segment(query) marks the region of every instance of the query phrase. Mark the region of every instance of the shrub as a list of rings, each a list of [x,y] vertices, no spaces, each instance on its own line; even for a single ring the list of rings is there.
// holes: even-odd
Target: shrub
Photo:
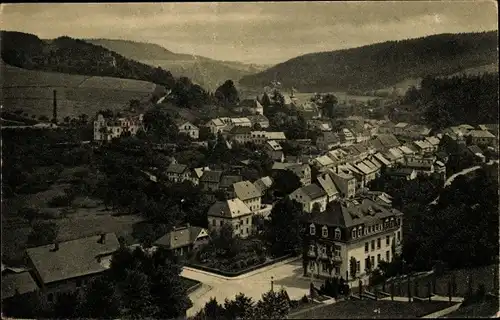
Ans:
[[[309,299],[308,299],[307,295],[305,295],[301,298],[300,302],[305,304],[308,303],[309,303]]]
[[[261,264],[266,262],[266,260],[267,260],[265,255],[263,255],[259,257],[259,261]]]

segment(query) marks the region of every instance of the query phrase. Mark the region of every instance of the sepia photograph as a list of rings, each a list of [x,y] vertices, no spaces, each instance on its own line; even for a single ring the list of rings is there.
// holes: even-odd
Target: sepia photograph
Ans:
[[[464,318],[500,318],[499,93],[498,2],[493,0],[402,1],[321,1],[66,3],[0,3],[1,211],[1,319],[159,319],[192,320]]]

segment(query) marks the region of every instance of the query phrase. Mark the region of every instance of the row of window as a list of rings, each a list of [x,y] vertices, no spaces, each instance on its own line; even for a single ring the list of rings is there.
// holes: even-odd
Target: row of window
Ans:
[[[334,238],[337,239],[341,239],[341,232],[340,228],[336,228],[334,232]],[[327,238],[328,236],[328,228],[327,226],[323,226],[322,229],[322,237]],[[310,235],[315,235],[316,233],[316,228],[314,224],[311,224],[309,228],[310,228]]]
[[[326,262],[322,262],[321,265],[321,272],[325,273],[329,273],[329,270],[328,265]],[[334,267],[332,271],[332,275],[340,275],[340,267],[336,266],[337,267]],[[313,272],[314,272],[315,267],[316,263],[314,261],[310,261],[309,266],[310,271]]]
[[[371,234],[372,233],[381,231],[385,229],[400,225],[401,221],[401,219],[399,219],[395,220],[392,216],[390,219],[386,218],[383,223],[381,223],[365,227],[361,226],[353,228],[352,231],[351,235],[353,239]]]
[[[366,258],[365,259],[365,269],[366,269],[368,265],[368,261],[370,261],[370,265],[373,270],[376,266],[375,265],[375,256],[370,256]],[[390,260],[390,251],[386,251],[385,257],[385,261],[389,262]],[[381,258],[381,254],[377,254],[377,265],[382,261]],[[357,262],[358,266],[358,271],[361,271],[359,267],[359,261]]]
[[[381,238],[377,238],[377,249],[380,249],[381,247]],[[369,251],[369,242],[365,242],[365,253],[368,253]],[[390,246],[390,235],[386,236],[386,246]],[[372,251],[375,250],[375,240],[371,240],[371,249]]]
[[[333,256],[338,257],[342,256],[341,255],[341,247],[337,245],[335,245],[329,249],[333,250],[331,251],[333,252]],[[327,253],[327,247],[325,246],[321,246],[320,249],[319,255],[326,255]],[[309,251],[312,252],[314,252],[316,247],[313,243],[309,247]]]

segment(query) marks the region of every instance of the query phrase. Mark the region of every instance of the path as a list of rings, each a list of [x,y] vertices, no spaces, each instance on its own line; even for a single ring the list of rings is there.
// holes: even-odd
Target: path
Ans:
[[[274,280],[274,289],[278,291],[281,287],[285,288],[291,299],[299,299],[309,292],[310,280],[302,277],[303,272],[301,258],[295,258],[295,261],[285,261],[274,264],[236,278],[229,278],[187,267],[183,268],[181,275],[184,277],[202,282],[202,287],[188,295],[190,296],[194,306],[187,311],[187,316],[192,316],[198,311],[214,296],[219,303],[223,303],[226,298],[232,299],[241,292],[255,301],[261,300],[262,294],[271,289],[271,276]],[[320,283],[315,280],[315,285],[320,285]]]
[[[478,165],[476,166],[470,167],[462,170],[456,173],[451,176],[445,181],[444,188],[445,188],[451,184],[458,176],[465,175],[473,171],[480,169],[483,166]],[[485,165],[491,165],[500,162],[497,160],[491,160]],[[439,198],[439,196],[438,196],[429,204],[436,205]]]

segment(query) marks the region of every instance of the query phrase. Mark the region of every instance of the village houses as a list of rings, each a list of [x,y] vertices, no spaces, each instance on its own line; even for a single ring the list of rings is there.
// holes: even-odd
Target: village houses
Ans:
[[[188,121],[183,119],[179,119],[175,121],[177,127],[180,134],[184,134],[190,137],[191,139],[195,140],[199,139],[199,128],[194,125]]]
[[[194,226],[190,226],[188,223],[186,226],[180,227],[174,227],[172,231],[168,233],[156,240],[153,244],[158,247],[166,249],[170,251],[179,256],[185,256],[191,252],[195,251],[200,247],[208,242],[210,238],[206,229],[200,227]]]
[[[252,231],[252,219],[253,213],[239,198],[230,199],[222,201],[218,201],[210,207],[207,214],[209,225],[209,229],[217,231],[225,224],[229,224],[232,226],[234,234],[244,238],[248,237]]]
[[[256,188],[254,184],[247,180],[239,182],[233,184],[234,192],[236,197],[242,201],[252,212],[256,212],[261,209],[261,192]]]
[[[137,134],[140,129],[144,130],[143,123],[143,114],[133,116],[108,119],[104,118],[102,114],[99,113],[96,119],[93,123],[93,133],[94,141],[111,141],[112,139],[120,137],[123,134],[129,134],[133,136]]]
[[[317,206],[320,212],[325,210],[328,199],[327,193],[320,187],[316,184],[310,184],[310,185],[299,188],[290,194],[289,198],[298,202],[302,205],[302,209],[306,212],[311,213],[316,206]]]

